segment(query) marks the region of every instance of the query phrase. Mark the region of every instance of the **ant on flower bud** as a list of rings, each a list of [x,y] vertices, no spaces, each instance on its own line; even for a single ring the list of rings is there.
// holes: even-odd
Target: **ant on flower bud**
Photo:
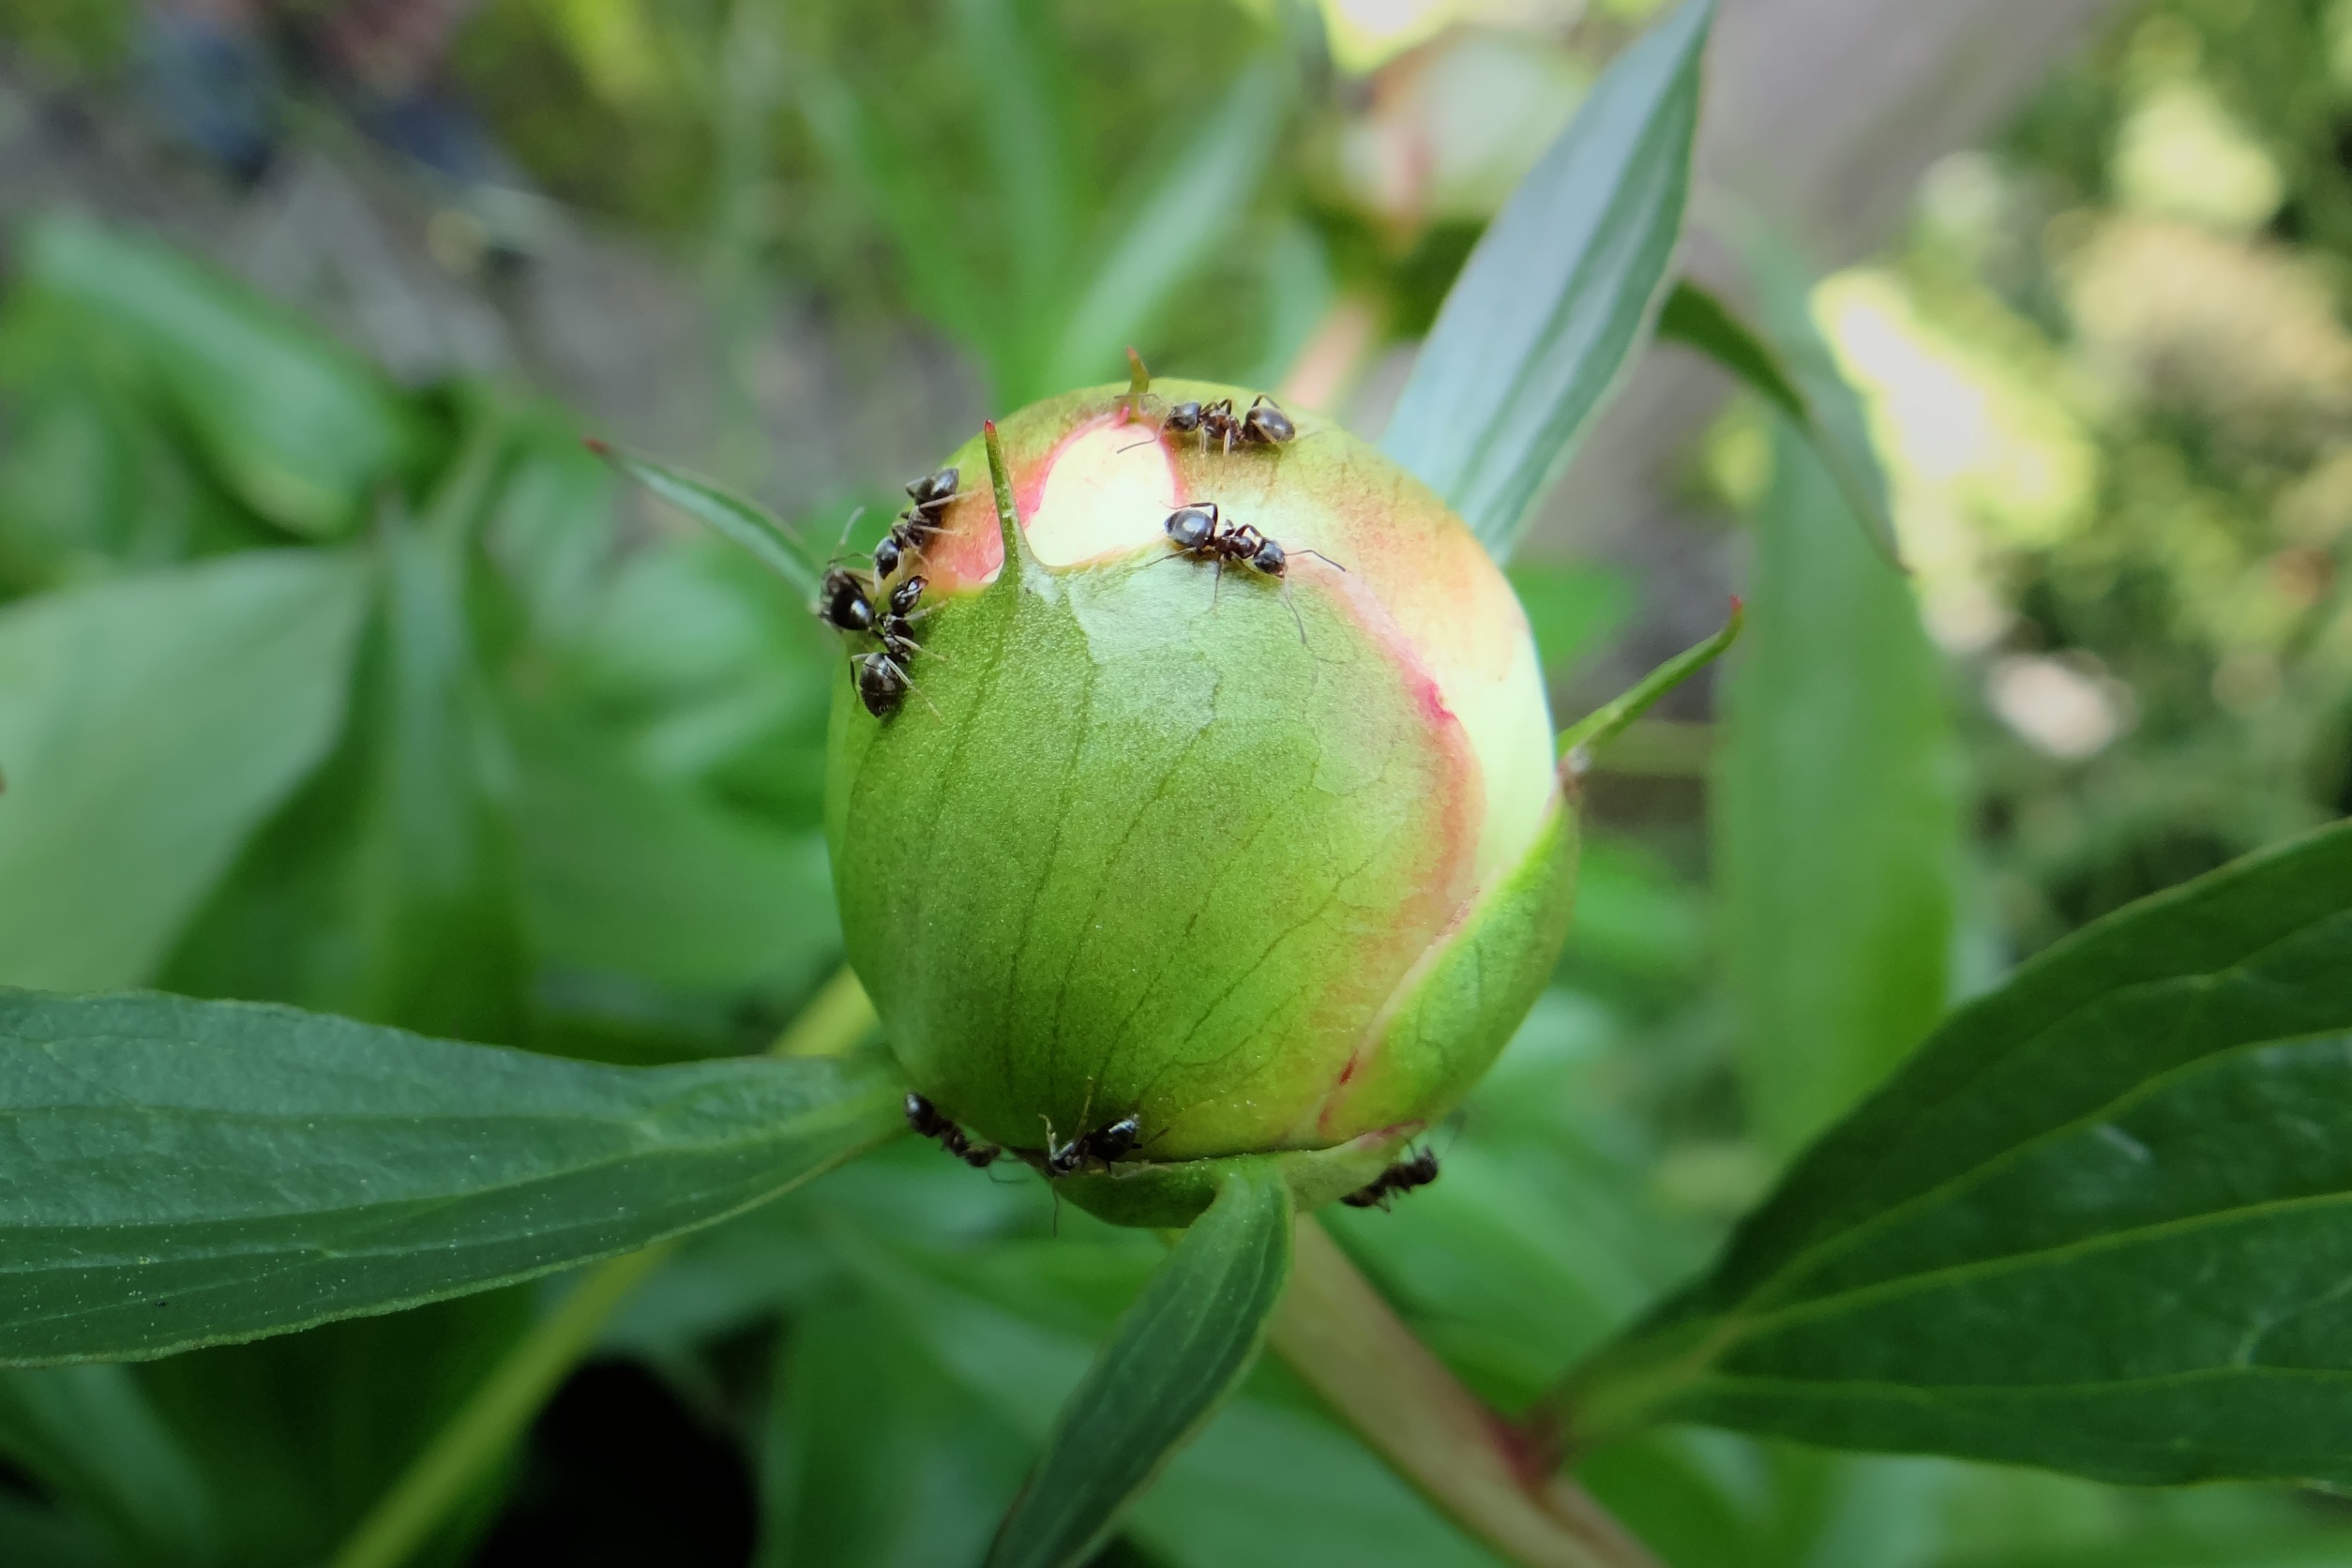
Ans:
[[[1055,1144],[1048,1123],[1045,1167],[1049,1177],[1067,1176],[1086,1168],[1112,1165],[1133,1152],[1140,1140],[1139,1117],[1131,1114],[1102,1128],[1080,1135],[1065,1143]]]
[[[1320,551],[1303,547],[1289,550],[1251,524],[1226,522],[1217,503],[1189,503],[1167,516],[1163,527],[1178,556],[1217,565],[1217,586],[1220,590],[1223,571],[1228,563],[1244,566],[1268,577],[1285,580],[1290,553],[1313,555],[1340,571],[1347,570]],[[1289,606],[1304,643],[1306,635],[1295,603]]]
[[[1357,1208],[1378,1207],[1387,1213],[1395,1198],[1434,1182],[1440,1173],[1438,1156],[1433,1149],[1425,1148],[1406,1158],[1393,1163],[1369,1184],[1342,1198],[1343,1204]]]
[[[918,1135],[938,1141],[944,1150],[975,1168],[986,1168],[998,1159],[1002,1151],[994,1145],[973,1143],[958,1125],[940,1112],[936,1106],[920,1093],[910,1092],[905,1097],[904,1113],[910,1127]]]
[[[1159,434],[1198,435],[1200,450],[1205,453],[1214,443],[1227,455],[1237,446],[1276,446],[1295,440],[1297,432],[1293,422],[1268,395],[1260,394],[1244,414],[1236,415],[1231,397],[1205,404],[1193,400],[1170,404],[1157,426]]]

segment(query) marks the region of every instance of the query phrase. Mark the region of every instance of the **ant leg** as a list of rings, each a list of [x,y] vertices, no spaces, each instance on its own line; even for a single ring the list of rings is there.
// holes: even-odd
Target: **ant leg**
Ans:
[[[1221,592],[1221,580],[1226,563],[1223,557],[1219,556],[1216,561],[1214,582],[1213,586],[1213,614],[1217,606],[1219,593]]]
[[[903,664],[892,658],[890,662],[906,683],[909,690],[918,697],[936,716],[944,717],[936,706],[913,681]]]

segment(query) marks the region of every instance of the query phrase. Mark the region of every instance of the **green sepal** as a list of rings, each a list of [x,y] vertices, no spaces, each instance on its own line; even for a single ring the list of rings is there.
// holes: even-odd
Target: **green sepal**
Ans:
[[[1311,1212],[1367,1185],[1402,1154],[1425,1123],[1414,1122],[1366,1135],[1332,1148],[1179,1161],[1137,1161],[1060,1178],[1054,1183],[1057,1193],[1108,1223],[1137,1228],[1169,1229],[1185,1227],[1205,1211],[1228,1178],[1239,1171],[1262,1169],[1276,1173],[1288,1188],[1297,1212]]]

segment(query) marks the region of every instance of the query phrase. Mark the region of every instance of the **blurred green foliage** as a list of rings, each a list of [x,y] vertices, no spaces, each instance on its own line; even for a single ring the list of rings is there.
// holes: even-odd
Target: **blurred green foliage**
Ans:
[[[1985,949],[2037,947],[2097,913],[2352,806],[2352,345],[2342,324],[2352,244],[2352,7],[2165,0],[2136,8],[1993,148],[1939,169],[1901,254],[1824,294],[1818,314],[1871,403],[1940,668],[1894,660],[1847,710],[1810,702],[1824,667],[1875,656],[1877,634],[1826,608],[1746,652],[1724,762],[1735,813],[1785,790],[1819,805],[1820,774],[1899,775],[1906,797],[1731,827],[1719,898],[1685,821],[1596,839],[1562,975],[1442,1146],[1446,1178],[1392,1213],[1332,1216],[1346,1248],[1470,1383],[1513,1408],[1697,1266],[1800,1131],[1865,1090]],[[270,998],[530,1049],[638,1063],[761,1048],[838,961],[818,796],[836,651],[790,595],[729,547],[622,505],[565,411],[500,386],[398,387],[320,333],[149,240],[61,219],[19,233],[0,324],[0,981]],[[1002,403],[1108,372],[1129,339],[1162,366],[1275,379],[1337,297],[1373,298],[1383,334],[1419,331],[1479,229],[1476,212],[1382,210],[1333,173],[1351,121],[1309,29],[1274,7],[1117,8],[1026,0],[779,8],[500,0],[462,36],[456,74],[547,191],[667,243],[714,282],[780,275],[843,313],[926,317],[970,351]],[[717,1478],[677,1491],[756,1519],[761,1563],[945,1561],[983,1542],[1054,1412],[1157,1246],[906,1146],[694,1240],[613,1320],[603,1349],[654,1388],[655,1425],[559,1406],[640,1465],[715,1433]],[[316,1563],[557,1288],[521,1289],[150,1364],[0,1375],[0,1558],[38,1563]],[[2329,1500],[2246,1486],[2156,1495],[1932,1459],[1855,1458],[1712,1433],[1667,1432],[1594,1455],[1584,1478],[1680,1568],[2016,1568],[2352,1562],[2352,1522]],[[1200,1565],[1486,1561],[1269,1364],[1138,1512],[1113,1560]],[[611,1539],[672,1529],[675,1502],[599,1486],[546,1429],[434,1547],[434,1560],[531,1560],[550,1513],[640,1509]],[[1789,973],[1790,912],[1888,887],[1892,867],[1944,867],[1951,897],[1874,927],[1878,958]],[[1523,562],[1515,571],[1557,677],[1632,613],[1618,577]],[[104,68],[130,48],[126,8],[9,0],[6,25],[30,57]],[[1918,387],[1967,389],[2001,438],[1967,462],[1921,446]],[[1941,804],[1939,697],[1954,712],[1975,828],[1958,854]],[[1924,654],[1920,625],[1847,528],[1875,628]],[[1798,986],[1847,1033],[1831,1074],[1765,992]],[[2222,173],[2185,191],[2162,188],[2165,136]],[[1596,12],[1562,69],[1611,46],[1637,7]],[[1777,483],[1832,503],[1784,445]],[[1760,519],[1758,550],[1824,546]]]

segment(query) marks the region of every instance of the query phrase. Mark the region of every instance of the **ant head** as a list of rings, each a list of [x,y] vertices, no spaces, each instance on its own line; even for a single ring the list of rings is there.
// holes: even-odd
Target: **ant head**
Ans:
[[[840,567],[827,569],[821,580],[817,613],[829,625],[844,632],[861,632],[870,628],[875,617],[867,582],[861,574]]]
[[[878,575],[885,580],[896,574],[901,563],[902,547],[894,535],[886,535],[877,542],[872,556]]]
[[[1164,524],[1168,536],[1180,550],[1196,550],[1205,546],[1216,534],[1220,520],[1219,509],[1215,503],[1184,506],[1168,516]]]
[[[1260,538],[1256,550],[1249,559],[1249,565],[1257,570],[1269,576],[1283,577],[1287,569],[1287,555],[1282,546],[1271,537]]]
[[[912,611],[919,600],[927,585],[927,578],[912,575],[892,589],[888,600],[889,611],[893,615],[904,616]]]
[[[1199,430],[1202,417],[1202,406],[1197,400],[1171,404],[1163,421],[1164,430],[1183,433],[1188,433]]]

